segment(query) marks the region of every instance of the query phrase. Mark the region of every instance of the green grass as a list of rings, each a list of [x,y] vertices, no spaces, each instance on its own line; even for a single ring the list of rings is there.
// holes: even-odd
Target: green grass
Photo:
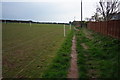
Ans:
[[[2,39],[3,45],[2,43],[3,49],[3,55],[2,53],[3,63],[2,74],[4,78],[16,78],[14,77],[23,78],[40,78],[42,74],[48,67],[53,59],[56,55],[57,52],[66,38],[67,37],[63,37],[63,25],[53,24],[32,24],[32,26],[31,26],[28,24],[10,23],[6,23],[8,24],[3,24],[2,29],[2,35],[3,35]],[[66,35],[67,33],[67,36],[70,31],[68,25],[66,28]]]
[[[91,40],[91,44],[94,44],[90,50],[90,51],[93,56],[93,57],[97,59],[100,66],[99,65],[100,72],[100,76],[103,78],[114,78],[119,79],[120,69],[119,70],[120,66],[119,64],[120,60],[120,57],[119,59],[120,55],[120,40],[116,39],[106,36],[104,36],[98,33],[95,33],[91,36],[94,36],[95,39],[92,41]]]
[[[87,72],[86,59],[84,54],[87,54],[87,51],[85,50],[84,49],[81,45],[81,43],[85,42],[86,40],[85,36],[84,35],[81,30],[79,31],[77,31],[76,34],[77,44],[76,45],[78,57],[78,63],[79,73],[79,77],[82,78],[87,78],[88,76],[87,77]]]
[[[119,64],[120,60],[119,56],[120,58],[120,40],[116,39],[96,33],[92,31],[86,29],[86,30],[87,31],[93,34],[90,35],[94,38],[91,40],[85,37],[86,36],[83,32],[85,29],[83,28],[84,29],[80,29],[80,31],[76,32],[77,40],[77,44],[78,60],[78,65],[80,72],[80,78],[91,78],[91,75],[90,77],[88,71],[92,68],[97,71],[96,72],[97,78],[104,78],[119,79],[120,70],[120,66]],[[82,46],[81,47],[80,43],[84,43],[89,46],[89,49],[88,50],[84,50]],[[93,66],[86,65],[87,63],[91,63],[92,65]],[[88,57],[85,57],[84,54],[88,54]]]
[[[49,70],[45,70],[47,71],[43,74],[43,78],[66,78],[67,76],[68,70],[70,66],[70,58],[71,60],[70,56],[72,43],[73,32],[71,32],[68,36],[64,43],[63,43],[61,47],[57,53],[57,54],[52,63],[48,69]]]

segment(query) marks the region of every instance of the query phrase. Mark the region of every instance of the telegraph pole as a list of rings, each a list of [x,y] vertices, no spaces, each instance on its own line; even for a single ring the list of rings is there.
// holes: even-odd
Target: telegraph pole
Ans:
[[[81,1],[81,28],[82,26],[82,0]]]

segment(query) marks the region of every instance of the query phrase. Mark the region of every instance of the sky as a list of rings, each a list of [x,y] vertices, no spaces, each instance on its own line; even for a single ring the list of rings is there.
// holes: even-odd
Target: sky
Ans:
[[[2,4],[2,17],[1,15],[0,18],[2,19],[25,20],[29,20],[43,22],[67,22],[75,20],[80,21],[81,19],[81,7],[80,9],[81,3],[80,5],[81,0],[2,0],[2,3],[1,2],[0,4]],[[83,21],[86,18],[90,18],[90,17],[95,14],[94,13],[96,10],[96,5],[98,4],[99,0],[83,0]],[[1,9],[1,6],[0,7]]]

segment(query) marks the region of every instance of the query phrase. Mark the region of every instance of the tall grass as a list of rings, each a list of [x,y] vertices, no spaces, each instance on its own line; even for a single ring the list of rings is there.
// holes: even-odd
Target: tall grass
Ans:
[[[100,72],[100,76],[103,78],[108,78],[119,79],[120,71],[120,66],[119,61],[120,63],[120,57],[119,59],[120,55],[120,40],[116,39],[106,36],[102,35],[98,33],[95,33],[91,36],[94,36],[94,40],[91,41],[91,44],[94,44],[90,50],[90,52],[93,56],[95,58],[98,60],[100,67],[99,65]]]

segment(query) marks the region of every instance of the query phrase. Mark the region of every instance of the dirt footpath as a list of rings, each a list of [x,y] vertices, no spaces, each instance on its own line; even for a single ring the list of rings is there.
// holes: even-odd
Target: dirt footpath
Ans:
[[[74,35],[73,38],[72,42],[72,46],[71,50],[72,48],[71,55],[71,59],[70,66],[67,77],[70,78],[78,78],[79,77],[78,74],[78,69],[77,62],[77,58],[76,45],[76,39]]]

